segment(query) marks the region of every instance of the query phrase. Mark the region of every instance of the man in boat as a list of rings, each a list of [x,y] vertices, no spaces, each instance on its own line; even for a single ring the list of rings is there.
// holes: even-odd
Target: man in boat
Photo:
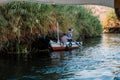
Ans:
[[[72,39],[72,35],[73,29],[69,28],[67,35],[68,37],[68,42],[72,42],[73,40]]]
[[[64,32],[63,35],[61,38],[61,42],[64,44],[66,44],[66,42],[67,42],[69,38],[68,37]]]

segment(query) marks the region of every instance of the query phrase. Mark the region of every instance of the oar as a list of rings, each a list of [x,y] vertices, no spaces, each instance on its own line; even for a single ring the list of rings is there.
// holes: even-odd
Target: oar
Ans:
[[[73,41],[80,47],[82,46],[82,42],[80,41],[78,45],[77,41]]]

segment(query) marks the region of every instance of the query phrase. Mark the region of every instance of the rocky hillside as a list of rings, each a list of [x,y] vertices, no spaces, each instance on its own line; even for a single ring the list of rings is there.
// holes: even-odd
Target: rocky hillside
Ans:
[[[98,16],[101,22],[103,22],[106,16],[105,16],[107,11],[111,8],[109,7],[96,5],[85,5],[83,6],[89,9],[91,9],[95,16]]]
[[[112,33],[120,33],[120,21],[119,20],[114,17],[116,17],[114,13],[114,9],[113,9],[109,7],[104,6],[92,5],[84,5],[87,9],[91,9],[91,10],[95,16],[99,16],[98,17],[101,22],[103,28],[103,32]]]

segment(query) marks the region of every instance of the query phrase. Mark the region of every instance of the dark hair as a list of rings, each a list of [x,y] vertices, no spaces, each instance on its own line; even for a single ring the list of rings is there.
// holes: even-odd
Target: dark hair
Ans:
[[[66,35],[66,33],[63,33],[63,35]]]
[[[69,31],[71,31],[71,28],[69,28]]]

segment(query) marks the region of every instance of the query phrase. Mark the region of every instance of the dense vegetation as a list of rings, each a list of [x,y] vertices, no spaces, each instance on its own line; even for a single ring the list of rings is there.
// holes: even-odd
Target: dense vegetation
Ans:
[[[7,50],[8,51],[13,52],[13,46],[11,46],[13,43],[14,40],[16,50],[17,52],[21,52],[28,53],[29,52],[28,48],[31,46],[29,46],[34,39],[39,35],[40,36],[44,36],[48,35],[49,36],[56,37],[56,27],[58,26],[60,30],[59,33],[67,32],[68,28],[73,28],[74,30],[74,31],[73,35],[75,36],[74,39],[82,38],[83,39],[89,37],[91,37],[100,36],[102,29],[100,22],[96,16],[93,16],[91,11],[84,8],[78,5],[68,6],[62,5],[44,4],[30,2],[20,1],[16,1],[14,2],[8,3],[0,7],[0,43],[2,48],[4,46]],[[10,48],[10,50],[7,49]],[[12,40],[12,44],[11,42]],[[24,44],[21,44],[22,43]]]

